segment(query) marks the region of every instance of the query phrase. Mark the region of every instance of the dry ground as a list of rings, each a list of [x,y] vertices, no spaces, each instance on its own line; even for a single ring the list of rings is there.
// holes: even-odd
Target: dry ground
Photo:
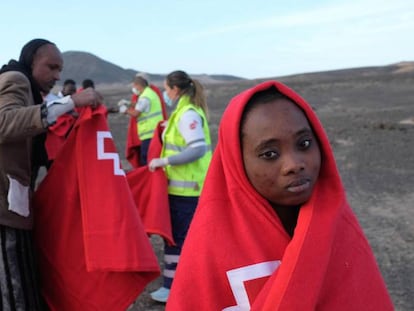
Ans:
[[[397,310],[414,310],[414,184],[414,75],[387,76],[374,77],[369,77],[301,80],[285,79],[286,83],[301,94],[316,110],[330,138],[347,193],[350,202],[369,240]],[[222,113],[230,98],[248,86],[254,85],[258,81],[250,81],[207,86],[209,104],[211,111],[211,126],[212,136],[215,142],[218,124]],[[120,154],[124,155],[127,122],[126,117],[114,113],[109,115],[110,126]],[[164,305],[150,301],[148,292],[157,288],[160,283],[160,278],[150,284],[137,300],[134,310],[164,310]],[[103,92],[108,105],[113,107],[120,98],[129,98],[128,89]],[[157,237],[152,237],[153,244],[158,256],[162,255],[161,249],[162,241]]]

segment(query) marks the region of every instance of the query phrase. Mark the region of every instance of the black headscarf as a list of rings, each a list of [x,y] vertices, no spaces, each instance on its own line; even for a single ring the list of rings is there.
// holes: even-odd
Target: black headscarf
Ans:
[[[35,104],[41,104],[43,101],[38,85],[32,76],[32,65],[34,56],[38,49],[42,46],[48,44],[55,44],[45,39],[33,39],[26,44],[22,49],[20,54],[19,61],[13,59],[9,61],[8,65],[3,65],[0,71],[0,74],[4,72],[11,71],[18,71],[22,73],[29,79],[31,86],[33,97]]]
[[[56,44],[44,39],[33,39],[24,45],[23,47],[18,61],[11,59],[7,65],[3,65],[0,70],[0,74],[10,71],[18,71],[24,74],[29,79],[33,96],[34,103],[37,105],[43,103],[43,98],[37,83],[32,76],[32,66],[34,55],[41,46],[48,44]],[[48,157],[44,145],[46,138],[46,133],[44,133],[33,137],[32,165],[35,169],[35,171],[41,166],[48,166]]]

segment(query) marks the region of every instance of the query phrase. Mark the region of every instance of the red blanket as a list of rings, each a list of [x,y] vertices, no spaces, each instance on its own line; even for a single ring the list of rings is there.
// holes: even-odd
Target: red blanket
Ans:
[[[159,267],[135,206],[124,172],[120,166],[119,158],[105,119],[106,108],[101,107],[93,111],[89,107],[83,111],[61,151],[57,156],[50,170],[36,192],[34,197],[35,213],[35,243],[38,250],[40,267],[42,275],[42,292],[51,310],[67,311],[80,310],[125,310],[134,300],[149,282],[159,275]]]
[[[149,234],[157,234],[163,237],[169,245],[174,245],[172,233],[171,222],[168,198],[168,181],[163,169],[158,169],[154,172],[150,172],[147,165],[135,169],[127,173],[127,179],[146,232]],[[161,152],[162,146],[161,136],[162,128],[160,124],[154,133],[154,137],[151,141],[148,152],[148,160],[159,157]]]
[[[64,114],[58,118],[56,123],[52,126],[48,128],[47,137],[45,142],[45,146],[48,156],[48,160],[54,160],[64,144],[68,135],[77,118],[70,114]]]
[[[356,310],[393,310],[393,306],[369,245],[346,199],[345,194],[328,139],[316,115],[308,104],[295,93],[281,83],[268,81],[244,92],[232,99],[221,120],[218,143],[206,179],[202,194],[182,252],[166,310],[173,310],[316,310],[342,311]],[[246,177],[241,156],[239,131],[242,112],[247,102],[256,92],[267,89],[273,85],[281,92],[289,97],[303,109],[320,143],[322,158],[320,175],[310,200],[301,207],[293,239],[288,235],[269,203],[254,190]]]
[[[135,117],[130,117],[128,125],[126,143],[126,148],[125,150],[126,158],[134,169],[140,166],[139,161],[140,148],[141,142],[138,135],[137,128],[137,121]],[[135,105],[138,99],[138,95],[133,94],[130,100],[132,105]]]
[[[139,149],[141,142],[138,136],[137,120],[133,117],[130,117],[127,133],[126,144],[126,151],[125,149],[126,158],[134,169],[140,166],[139,159],[139,154],[140,150]],[[151,83],[150,87],[156,92],[160,99],[163,117],[165,121],[167,118],[167,110],[165,102],[161,92],[159,88]],[[135,104],[140,97],[134,94],[133,94],[131,98],[131,103]]]

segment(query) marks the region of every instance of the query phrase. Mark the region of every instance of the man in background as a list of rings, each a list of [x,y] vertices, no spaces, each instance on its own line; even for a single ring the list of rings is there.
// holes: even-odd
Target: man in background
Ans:
[[[154,131],[159,121],[163,120],[161,101],[157,94],[149,85],[148,81],[141,76],[136,76],[133,81],[133,85],[139,98],[134,108],[126,109],[126,113],[137,120],[137,129],[138,135],[141,141],[140,160],[140,165],[147,165],[147,158],[148,148],[154,133]]]
[[[44,95],[44,100],[48,102],[61,98],[62,98],[68,95],[74,95],[72,94],[76,93],[76,82],[72,79],[68,79],[64,81],[61,92],[60,90],[57,95],[55,93],[49,92],[45,97]]]
[[[95,84],[93,80],[91,79],[86,79],[82,81],[82,87],[77,91],[81,91],[88,88],[90,88],[95,89]]]
[[[63,97],[68,95],[72,95],[76,93],[76,82],[72,79],[66,79],[63,84],[62,90],[58,93],[58,97],[62,98]]]
[[[127,139],[127,158],[131,163],[131,152],[130,148],[138,149],[138,161],[132,161],[134,167],[146,165],[147,163],[147,158],[148,148],[154,133],[154,131],[159,122],[166,119],[166,112],[165,103],[163,102],[161,93],[157,87],[149,83],[147,74],[139,73],[134,78],[132,92],[137,98],[135,104],[126,100],[121,100],[118,104],[120,107],[120,112],[127,114],[131,117],[130,128]],[[136,133],[137,134],[134,145],[128,144],[132,141],[131,136]],[[130,133],[131,129],[134,133]]]

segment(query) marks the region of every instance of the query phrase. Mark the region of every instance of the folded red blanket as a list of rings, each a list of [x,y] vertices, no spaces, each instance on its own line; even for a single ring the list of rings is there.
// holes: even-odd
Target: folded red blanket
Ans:
[[[146,232],[149,234],[157,234],[164,238],[170,246],[174,244],[172,233],[170,212],[168,198],[168,181],[164,171],[160,169],[154,172],[150,172],[147,165],[135,169],[127,173],[127,178],[133,197]],[[155,131],[148,150],[148,163],[151,159],[159,157],[162,149],[162,144],[161,135],[163,128],[160,121]]]
[[[127,173],[127,179],[131,189],[137,209],[142,221],[145,230],[149,235],[156,234],[164,238],[169,245],[174,245],[171,226],[171,222],[168,199],[168,182],[163,170],[157,170],[154,172],[150,172],[147,165],[135,169]]]
[[[57,119],[56,123],[52,126],[48,128],[47,137],[46,136],[45,146],[49,160],[54,160],[64,144],[69,133],[73,126],[76,121],[76,117],[70,114],[64,114]]]
[[[62,311],[68,310],[125,310],[134,300],[149,282],[159,275],[159,268],[156,257],[143,227],[124,173],[120,166],[119,157],[105,118],[106,109],[102,106],[93,111],[89,108],[83,110],[71,133],[48,173],[36,192],[34,197],[35,213],[35,226],[34,230],[35,242],[39,256],[39,263],[42,276],[42,292],[50,309]]]
[[[167,310],[323,310],[393,310],[393,306],[370,247],[347,201],[327,135],[312,108],[297,94],[281,83],[269,81],[247,90],[232,99],[222,117],[219,130],[219,140],[205,182],[198,206],[186,240],[167,304]],[[301,206],[295,230],[292,239],[287,233],[273,208],[252,186],[245,172],[241,150],[240,126],[242,114],[248,101],[255,93],[275,87],[300,107],[305,114],[319,143],[322,160],[319,176],[309,200]]]
[[[125,150],[126,158],[133,168],[136,168],[140,166],[139,160],[140,158],[140,150],[141,142],[138,136],[137,129],[137,123],[136,118],[132,117],[130,117],[128,124],[126,143],[126,148]]]

